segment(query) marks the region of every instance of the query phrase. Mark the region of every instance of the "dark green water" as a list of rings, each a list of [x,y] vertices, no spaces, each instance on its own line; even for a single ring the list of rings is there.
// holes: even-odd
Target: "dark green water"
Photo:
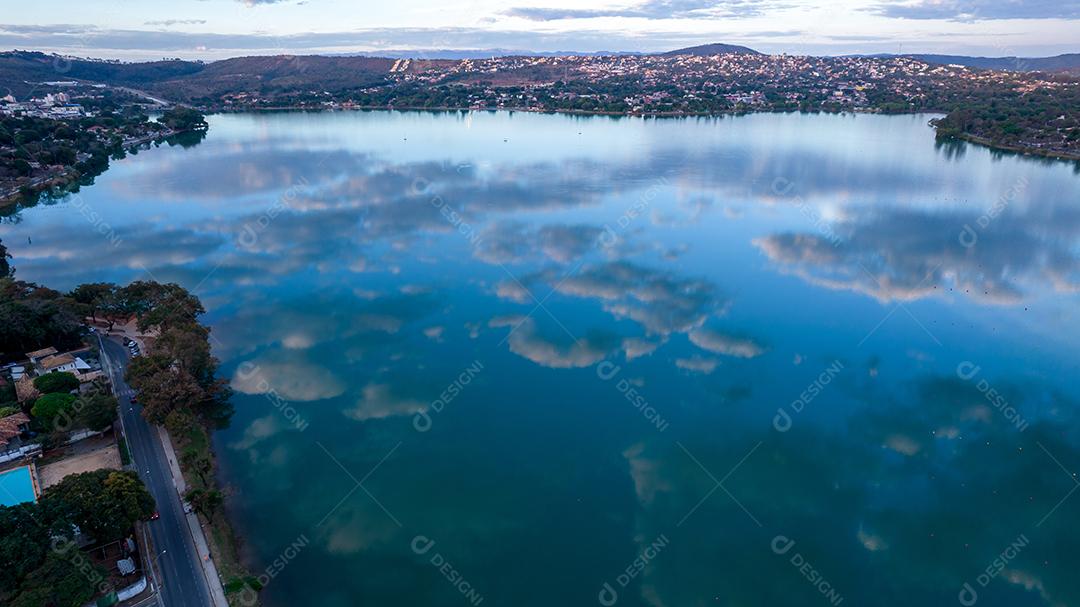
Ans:
[[[75,197],[25,210],[0,228],[20,277],[63,289],[90,280],[158,279],[181,282],[204,300],[223,369],[237,391],[234,424],[216,438],[233,515],[273,605],[456,606],[955,605],[1080,605],[1080,531],[1078,394],[1080,253],[1080,177],[1073,165],[996,155],[974,146],[937,147],[926,117],[763,115],[713,120],[642,120],[511,114],[338,113],[215,116],[207,139],[193,148],[158,148],[121,161]]]

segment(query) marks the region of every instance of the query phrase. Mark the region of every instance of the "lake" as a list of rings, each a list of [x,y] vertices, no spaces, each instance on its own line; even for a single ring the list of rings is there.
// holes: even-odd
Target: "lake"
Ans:
[[[215,435],[230,511],[271,605],[463,606],[938,605],[1022,606],[1080,604],[1079,533],[1080,401],[1080,174],[1074,164],[1003,155],[965,144],[936,145],[928,116],[766,114],[710,119],[641,119],[505,113],[353,113],[218,114],[199,145],[149,149],[120,161],[75,196],[23,210],[0,225],[19,277],[64,290],[86,281],[177,281],[203,299],[223,374],[236,390],[233,425]]]

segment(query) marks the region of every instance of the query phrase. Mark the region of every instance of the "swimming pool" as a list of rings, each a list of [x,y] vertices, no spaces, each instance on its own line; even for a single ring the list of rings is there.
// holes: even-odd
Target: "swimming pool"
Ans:
[[[12,506],[22,503],[36,501],[36,497],[29,467],[23,466],[18,468],[0,473],[0,505],[7,506]]]

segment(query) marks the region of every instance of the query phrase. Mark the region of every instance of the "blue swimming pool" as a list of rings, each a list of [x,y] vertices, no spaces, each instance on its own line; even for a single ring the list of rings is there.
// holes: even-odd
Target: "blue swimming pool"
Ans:
[[[0,473],[0,505],[11,506],[26,502],[31,502],[37,500],[34,490],[29,467],[25,466]]]

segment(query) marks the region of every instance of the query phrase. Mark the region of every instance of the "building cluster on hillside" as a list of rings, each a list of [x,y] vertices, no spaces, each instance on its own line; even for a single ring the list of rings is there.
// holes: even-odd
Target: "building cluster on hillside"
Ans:
[[[39,98],[34,98],[21,102],[10,94],[0,99],[0,116],[23,116],[35,118],[62,119],[79,118],[88,115],[85,109],[79,104],[71,102],[68,94],[61,92],[47,94]]]
[[[905,103],[920,104],[928,101],[932,87],[1026,86],[1038,88],[1075,85],[1010,72],[981,70],[955,65],[936,65],[905,57],[824,57],[730,53],[717,55],[633,56],[496,57],[488,59],[468,59],[456,62],[414,62],[410,69],[397,64],[390,75],[392,84],[411,83],[426,85],[486,85],[496,88],[517,87],[525,90],[524,96],[497,90],[470,91],[472,101],[480,105],[494,102],[495,107],[504,107],[519,97],[526,102],[517,107],[540,107],[546,93],[561,101],[588,99],[625,103],[629,111],[646,110],[656,103],[691,105],[704,100],[725,100],[732,106],[760,107],[778,103],[826,105],[862,109],[884,99]],[[585,91],[575,89],[574,84],[597,89]],[[615,85],[627,90],[605,90]]]

